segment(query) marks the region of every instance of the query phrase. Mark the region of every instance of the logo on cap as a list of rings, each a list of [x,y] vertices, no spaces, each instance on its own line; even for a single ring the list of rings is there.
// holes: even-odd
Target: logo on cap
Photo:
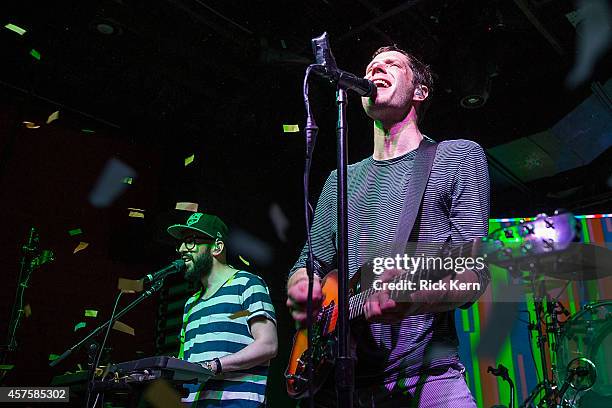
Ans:
[[[200,219],[203,215],[203,213],[193,213],[189,218],[186,223],[187,226],[191,226],[194,224],[198,223]]]

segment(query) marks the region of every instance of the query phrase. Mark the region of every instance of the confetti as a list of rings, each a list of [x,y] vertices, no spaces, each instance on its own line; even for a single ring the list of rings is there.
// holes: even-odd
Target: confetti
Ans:
[[[76,324],[74,328],[74,332],[75,332],[80,329],[86,327],[86,322],[80,322]]]
[[[86,309],[85,312],[84,316],[87,317],[97,317],[98,311],[96,310]]]
[[[284,124],[283,127],[283,131],[286,133],[292,133],[299,132],[299,125],[288,125]]]
[[[82,132],[87,133],[95,133],[95,130],[87,129],[81,129]]]
[[[46,122],[48,124],[49,124],[54,121],[58,119],[59,117],[59,111],[55,111],[50,115],[49,116]]]
[[[0,371],[8,371],[14,368],[16,366],[8,364],[6,365],[2,364],[4,365],[0,365]]]
[[[37,50],[33,49],[30,51],[30,55],[36,59],[39,60],[41,59],[41,55],[40,54]]]
[[[20,35],[22,35],[28,31],[14,24],[9,23],[4,26],[4,27]]]
[[[118,289],[125,292],[132,293],[137,292],[141,292],[143,289],[143,284],[142,280],[134,280],[122,278],[118,278]]]
[[[82,230],[81,228],[78,228],[70,230],[68,232],[70,236],[74,236],[82,234]]]
[[[269,216],[272,222],[278,237],[282,242],[287,242],[286,230],[287,230],[289,226],[289,222],[287,217],[283,212],[281,208],[277,203],[273,203],[270,207]]]
[[[136,211],[130,211],[128,215],[129,217],[136,218],[143,218],[145,217],[144,213]]]
[[[147,387],[143,394],[144,399],[148,401],[154,408],[182,408],[185,406],[181,404],[180,397],[177,391],[170,386],[165,380],[156,380]]]
[[[73,254],[75,254],[78,252],[83,250],[89,246],[89,243],[81,241],[73,251]]]
[[[245,259],[240,255],[238,256],[239,258],[245,265],[250,266],[250,262]]]
[[[24,315],[27,318],[31,316],[32,314],[32,312],[30,304],[26,304],[23,309]]]
[[[125,177],[122,182],[125,184],[129,184],[129,185],[133,184],[133,178],[131,177]]]
[[[280,40],[282,48],[285,49],[287,48],[285,41],[282,39]]]
[[[233,228],[228,238],[228,242],[232,242],[232,249],[236,251],[234,253],[239,254],[262,267],[266,267],[270,265],[273,259],[273,250],[272,246],[249,233],[238,228]]]
[[[134,336],[136,334],[135,333],[134,329],[126,324],[119,321],[115,321],[113,325],[113,329]]]
[[[127,185],[121,182],[125,177],[136,177],[136,172],[130,166],[115,158],[112,158],[108,160],[89,197],[90,202],[93,206],[98,208],[107,207],[122,193],[127,189]]]
[[[54,354],[50,354],[49,357],[49,361],[53,361],[58,359],[60,356],[61,355]]]
[[[184,162],[184,166],[187,166],[193,162],[195,158],[195,156],[193,153],[192,155],[186,158],[185,158]]]
[[[27,121],[23,121],[22,123],[27,127],[25,128],[32,129],[36,129],[40,128],[40,126],[35,124],[35,123]]]
[[[237,318],[249,316],[251,314],[250,311],[246,310],[241,310],[230,315],[229,318],[230,319],[237,319]]]
[[[199,207],[198,203],[184,202],[177,202],[175,208],[175,209],[188,211],[197,212]]]

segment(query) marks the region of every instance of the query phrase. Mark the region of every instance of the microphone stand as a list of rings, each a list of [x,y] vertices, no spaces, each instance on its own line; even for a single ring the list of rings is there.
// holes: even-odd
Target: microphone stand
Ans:
[[[131,303],[115,314],[115,316],[99,326],[77,343],[68,349],[55,360],[48,364],[53,368],[70,355],[72,354],[72,352],[80,347],[97,334],[108,326],[131,310],[140,303],[154,294],[163,286],[163,279],[160,279],[152,284],[152,286],[141,294]]]
[[[347,245],[348,231],[347,178],[347,141],[348,127],[346,118],[347,92],[339,86],[337,90],[336,99],[338,110],[338,117],[336,130],[337,140],[337,173],[338,241],[338,318],[337,322],[338,348],[335,369],[337,407],[353,408],[354,375],[354,361],[350,355],[349,338],[349,291],[348,249]]]

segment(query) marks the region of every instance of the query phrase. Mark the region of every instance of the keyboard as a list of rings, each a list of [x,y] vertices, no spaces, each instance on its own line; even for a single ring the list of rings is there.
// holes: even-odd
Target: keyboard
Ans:
[[[109,373],[117,373],[120,377],[125,376],[131,376],[136,382],[139,377],[145,380],[149,380],[161,378],[172,381],[205,383],[210,377],[215,376],[213,372],[202,367],[202,366],[169,356],[156,356],[114,364],[110,368]]]

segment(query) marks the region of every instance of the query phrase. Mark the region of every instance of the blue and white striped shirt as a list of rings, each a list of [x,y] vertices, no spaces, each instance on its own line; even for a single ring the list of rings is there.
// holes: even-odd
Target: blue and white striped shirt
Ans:
[[[249,321],[259,315],[276,322],[275,313],[266,283],[259,277],[246,271],[239,271],[226,282],[211,298],[203,299],[199,291],[186,301],[181,337],[181,352],[178,356],[190,362],[199,362],[221,357],[238,352],[255,341],[250,331]],[[183,402],[191,403],[191,407],[218,407],[251,408],[264,406],[268,369],[268,365],[260,365],[238,372],[223,373],[210,379],[204,384],[185,385],[189,390],[189,395]]]

